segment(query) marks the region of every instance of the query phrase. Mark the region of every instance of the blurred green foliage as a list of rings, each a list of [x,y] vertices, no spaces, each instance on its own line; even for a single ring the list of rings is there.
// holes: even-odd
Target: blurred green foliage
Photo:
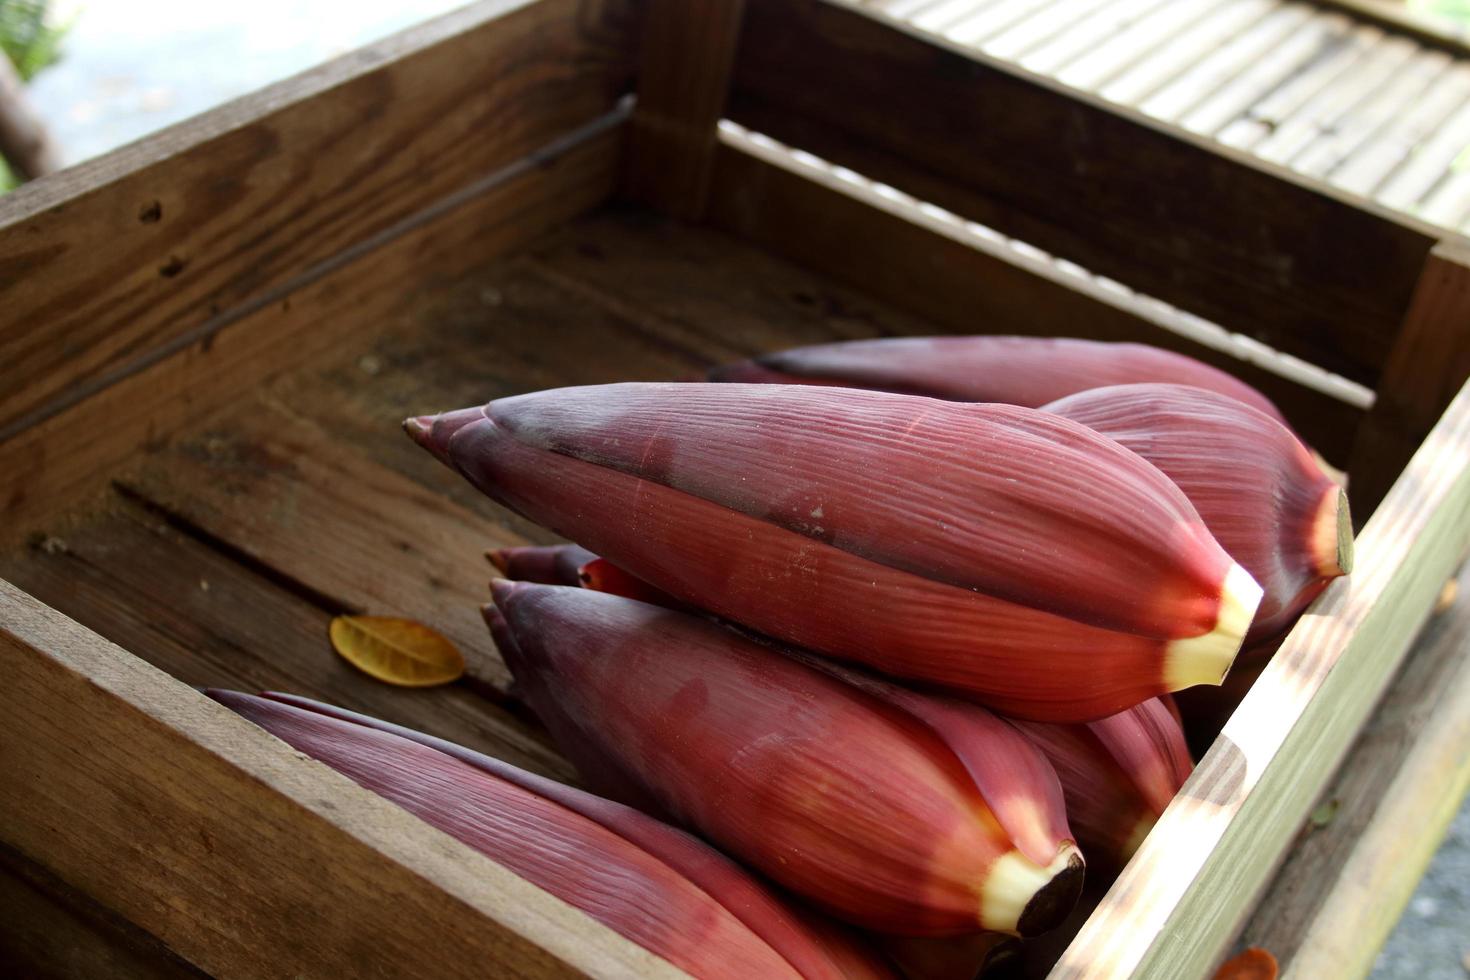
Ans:
[[[60,53],[59,47],[65,28],[51,25],[47,19],[47,0],[0,0],[0,49],[15,66],[21,78],[27,81],[38,72],[58,60]],[[0,193],[14,188],[19,182],[4,161],[0,158]]]
[[[1414,10],[1430,14],[1457,19],[1470,22],[1470,0],[1409,0],[1409,7]]]
[[[65,29],[49,24],[47,20],[48,0],[0,0],[0,47],[16,67],[22,79],[27,80],[58,59],[60,41]]]

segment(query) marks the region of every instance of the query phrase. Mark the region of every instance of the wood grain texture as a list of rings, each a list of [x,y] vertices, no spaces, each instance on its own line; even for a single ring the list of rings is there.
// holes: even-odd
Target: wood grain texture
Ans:
[[[76,978],[105,977],[114,980],[204,980],[205,975],[154,938],[11,849],[0,844],[0,906],[6,913],[0,929],[0,966],[10,976],[36,980],[72,980]]]
[[[574,770],[556,753],[544,731],[482,696],[485,685],[464,682],[421,691],[392,688],[363,674],[333,652],[327,638],[328,621],[339,610],[333,597],[314,593],[276,569],[242,564],[237,550],[188,526],[122,498],[99,515],[59,535],[46,535],[29,548],[0,555],[0,575],[51,607],[187,684],[248,691],[279,690],[308,696],[402,724],[502,758],[515,765],[564,781]],[[476,665],[495,655],[487,639],[465,651]],[[397,608],[426,619],[431,611],[408,603]],[[340,524],[347,526],[355,515],[344,509]]]
[[[648,0],[644,5],[644,24],[635,111],[633,115],[624,184],[628,197],[682,219],[697,220],[706,206],[717,135],[716,126],[724,111],[745,0],[706,0],[697,4],[681,0]]]
[[[1427,258],[1409,308],[1386,365],[1375,403],[1358,434],[1350,463],[1355,507],[1374,507],[1392,483],[1392,474],[1399,471],[1470,375],[1470,263],[1470,239],[1456,237],[1440,242]]]
[[[1219,960],[1388,683],[1470,540],[1470,390],[1468,386],[1453,402],[1358,539],[1355,573],[1334,583],[1301,620],[1056,968],[1057,978],[1147,977],[1173,980],[1206,976]]]
[[[1428,864],[1470,784],[1470,656],[1470,602],[1462,600],[1431,620],[1407,658],[1402,672],[1376,710],[1322,799],[1334,814],[1324,827],[1309,822],[1244,930],[1240,943],[1269,949],[1286,968],[1286,975],[1302,978],[1366,976]],[[1469,568],[1459,580],[1470,589]]]
[[[132,493],[347,613],[409,617],[428,625],[453,642],[466,657],[471,674],[504,695],[511,677],[494,649],[478,607],[489,601],[487,583],[493,572],[483,556],[487,548],[526,544],[526,539],[342,445],[326,429],[270,400],[251,400],[176,445],[152,454],[120,482]],[[383,436],[406,439],[394,425]]]
[[[611,108],[631,79],[631,0],[483,0],[0,199],[0,435],[45,415],[55,399],[65,399],[144,364],[152,353],[233,318],[351,246],[371,238]]]
[[[614,129],[522,172],[489,191],[342,266],[333,273],[295,291],[0,444],[0,539],[16,540],[37,525],[104,490],[108,476],[145,447],[161,443],[208,412],[254,391],[264,380],[340,347],[346,340],[372,337],[424,308],[427,297],[462,280],[500,255],[607,198],[615,184],[620,132]]]
[[[1430,227],[1171,127],[986,56],[879,19],[838,0],[749,0],[729,112],[736,121],[1022,240],[1236,331],[1369,386],[1376,382],[1425,256],[1438,238]]]
[[[205,972],[231,975],[378,976],[548,977],[595,973],[600,976],[680,976],[666,964],[422,821],[311,759],[11,586],[0,581],[0,646],[9,670],[0,698],[0,821],[6,844],[155,935]]]
[[[1230,371],[1271,397],[1308,441],[1330,458],[1345,459],[1363,410],[1243,360],[1242,356],[1261,356],[1258,348],[1237,353],[1197,341],[1199,327],[1161,305],[1060,270],[1055,263],[967,234],[964,229],[811,169],[798,171],[776,154],[759,154],[732,141],[722,146],[716,170],[711,223],[922,317],[942,330],[959,333],[1006,333],[1144,342],[1184,353]],[[1230,339],[1219,332],[1216,341],[1227,346]]]

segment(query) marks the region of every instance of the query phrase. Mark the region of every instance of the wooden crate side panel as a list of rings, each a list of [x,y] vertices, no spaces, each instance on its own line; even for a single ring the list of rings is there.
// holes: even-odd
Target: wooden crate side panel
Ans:
[[[638,98],[632,122],[624,187],[628,197],[680,218],[694,220],[701,216],[707,202],[717,138],[716,126],[724,110],[745,0],[709,0],[695,5],[684,0],[649,0],[646,8],[638,84]]]
[[[4,928],[0,928],[0,963],[10,976],[36,980],[69,980],[106,977],[110,980],[207,980],[204,974],[158,940],[5,845],[0,845],[0,907],[5,910]]]
[[[387,326],[435,290],[606,199],[615,186],[622,127],[614,125],[577,146],[510,176],[505,182],[293,292],[0,444],[0,539],[14,539],[101,489],[117,468],[144,447],[167,440],[173,432],[253,390],[263,380],[330,350],[343,336],[361,336]]]
[[[741,123],[907,192],[1370,387],[1375,386],[1425,256],[1437,238],[1427,227],[1201,139],[972,51],[963,51],[836,0],[749,0],[728,114]]]
[[[1257,905],[1238,945],[1257,945],[1272,951],[1290,975],[1303,978],[1366,976],[1432,858],[1470,786],[1470,629],[1470,569],[1467,565],[1458,578],[1460,600],[1434,617],[1409,655],[1400,676],[1377,708],[1318,806],[1261,903]]]
[[[140,365],[157,351],[190,343],[241,314],[241,307],[278,294],[342,252],[384,233],[448,196],[609,110],[630,84],[632,0],[484,0],[60,174],[49,177],[0,200],[0,439],[53,410],[55,400],[74,400]]]
[[[936,220],[818,171],[795,169],[785,154],[766,152],[744,140],[727,138],[717,157],[709,218],[710,223],[933,322],[937,327],[959,333],[1007,333],[1145,342],[1187,354],[1237,375],[1270,396],[1310,443],[1332,460],[1346,461],[1363,409],[1193,338],[1198,327],[1146,300],[1064,272],[1048,260],[1027,258],[1005,247],[977,240],[949,222]]]
[[[1398,667],[1405,652],[1470,541],[1470,389],[1459,394],[1358,538],[1355,573],[1334,583],[1295,628],[1132,861],[1062,959],[1053,976],[1066,978],[1121,977],[1179,978],[1206,976],[1243,922],[1304,819]]]
[[[199,694],[0,581],[0,648],[9,670],[0,702],[0,821],[8,845],[152,933],[206,972],[227,975],[319,975],[482,976],[491,964],[499,976],[679,976],[678,971],[415,817],[297,752]]]
[[[1376,505],[1470,374],[1470,239],[1455,237],[1438,243],[1427,258],[1402,327],[1390,353],[1374,406],[1357,434],[1350,463],[1354,504],[1366,510]]]

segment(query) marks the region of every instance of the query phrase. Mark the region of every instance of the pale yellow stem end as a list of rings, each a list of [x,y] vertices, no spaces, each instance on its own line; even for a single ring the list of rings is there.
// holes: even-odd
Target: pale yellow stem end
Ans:
[[[1064,841],[1051,862],[1043,868],[1016,850],[1003,854],[990,868],[980,893],[980,923],[985,929],[1020,936],[1035,935],[1059,924],[1071,910],[1080,895],[1084,871],[1084,863],[1080,852],[1071,841]]]
[[[1233,564],[1223,581],[1218,615],[1214,629],[1202,635],[1171,641],[1165,651],[1163,679],[1167,691],[1175,691],[1201,684],[1220,685],[1232,665],[1263,596],[1263,589],[1240,564]]]
[[[1354,542],[1350,510],[1346,493],[1340,488],[1331,488],[1324,494],[1311,530],[1311,548],[1319,574],[1325,577],[1334,577],[1351,573],[1354,560]]]

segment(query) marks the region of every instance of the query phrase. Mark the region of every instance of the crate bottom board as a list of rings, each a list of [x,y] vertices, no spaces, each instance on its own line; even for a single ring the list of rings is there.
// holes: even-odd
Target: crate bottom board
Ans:
[[[433,732],[559,779],[572,775],[541,729],[504,695],[508,679],[476,612],[491,573],[481,554],[486,548],[548,539],[545,533],[498,508],[411,444],[397,426],[406,415],[467,405],[529,389],[639,378],[670,379],[770,348],[892,333],[928,332],[926,324],[716,232],[668,224],[641,212],[612,207],[573,222],[524,250],[423,298],[411,316],[365,328],[353,342],[279,376],[243,402],[222,408],[114,473],[98,474],[101,503],[31,532],[25,545],[0,554],[0,576],[189,684],[302,693]],[[457,685],[425,691],[391,689],[359,673],[329,651],[325,624],[342,611],[409,616],[439,627],[466,652],[471,674]]]

